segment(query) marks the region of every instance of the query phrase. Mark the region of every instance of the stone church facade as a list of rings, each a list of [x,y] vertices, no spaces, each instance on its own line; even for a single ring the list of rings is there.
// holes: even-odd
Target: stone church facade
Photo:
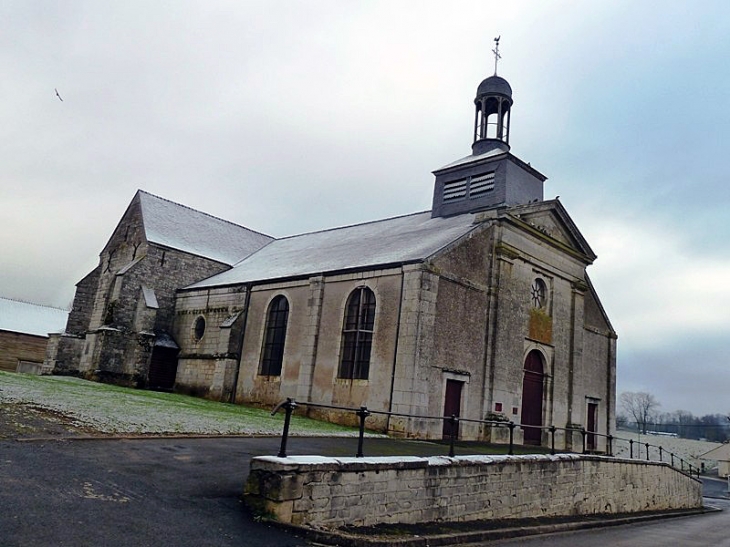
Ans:
[[[286,397],[322,404],[420,416],[400,418],[377,414],[368,418],[369,425],[401,435],[438,438],[447,432],[439,421],[426,418],[454,414],[472,421],[497,418],[522,423],[517,440],[544,444],[547,435],[539,426],[580,427],[603,434],[613,433],[615,412],[616,335],[586,272],[596,257],[559,200],[543,200],[544,176],[510,152],[509,138],[512,92],[507,81],[495,75],[483,81],[477,90],[472,154],[435,171],[434,197],[431,211],[279,239],[247,231],[238,235],[248,241],[238,260],[215,260],[160,238],[151,242],[141,221],[134,221],[135,200],[164,200],[139,192],[102,254],[99,267],[80,283],[66,335],[75,354],[55,357],[57,370],[70,372],[111,371],[125,374],[141,386],[150,386],[155,367],[174,380],[174,389],[225,401],[273,406]],[[461,422],[461,438],[476,439],[489,436],[478,423]],[[161,268],[161,253],[181,266]],[[342,421],[342,414],[319,410],[321,417]],[[175,203],[167,213],[184,230],[186,218],[174,219]],[[212,247],[229,243],[212,235]],[[606,445],[597,438],[595,449]]]
[[[72,309],[64,333],[51,336],[46,362],[58,374],[80,374],[89,378],[137,387],[169,389],[173,387],[178,346],[170,336],[174,316],[175,296],[177,288],[228,269],[236,262],[269,242],[272,238],[138,190],[101,254],[98,266],[78,283]],[[226,245],[219,245],[218,240],[226,240]]]

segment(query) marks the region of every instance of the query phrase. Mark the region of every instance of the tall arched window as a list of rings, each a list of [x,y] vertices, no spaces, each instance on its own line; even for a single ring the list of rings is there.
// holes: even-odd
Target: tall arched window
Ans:
[[[341,359],[338,374],[338,378],[355,379],[368,379],[370,358],[376,305],[374,293],[367,287],[359,287],[350,294],[347,302],[343,332],[343,341]]]
[[[271,302],[268,309],[262,353],[262,357],[259,374],[267,376],[280,376],[283,359],[289,308],[288,302],[285,297],[280,295],[274,298]]]

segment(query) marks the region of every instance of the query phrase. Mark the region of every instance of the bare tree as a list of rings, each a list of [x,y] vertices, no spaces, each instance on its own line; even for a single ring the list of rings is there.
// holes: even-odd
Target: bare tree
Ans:
[[[655,395],[645,392],[623,392],[620,396],[620,403],[624,410],[632,416],[643,434],[647,433],[647,426],[655,409],[661,406],[654,396]]]

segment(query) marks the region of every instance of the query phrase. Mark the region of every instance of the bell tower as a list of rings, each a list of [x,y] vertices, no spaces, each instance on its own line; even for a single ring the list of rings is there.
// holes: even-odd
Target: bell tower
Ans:
[[[509,140],[510,114],[512,103],[512,90],[508,82],[497,75],[497,65],[500,58],[498,36],[495,40],[495,47],[492,51],[495,55],[495,70],[494,75],[484,79],[478,87],[476,97],[474,101],[476,107],[472,151],[475,156],[496,148],[505,151],[510,151]]]
[[[510,125],[513,102],[511,85],[506,80],[496,74],[497,64],[501,57],[499,53],[499,38],[495,38],[495,74],[486,78],[479,84],[474,102],[475,111],[472,154],[434,171],[436,177],[432,207],[432,217],[471,213],[495,207],[519,205],[543,200],[543,185],[546,177],[526,163],[510,153]]]

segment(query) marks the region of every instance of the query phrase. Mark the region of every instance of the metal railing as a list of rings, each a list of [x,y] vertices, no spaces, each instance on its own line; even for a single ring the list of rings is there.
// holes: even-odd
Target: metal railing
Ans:
[[[462,422],[508,429],[508,455],[514,455],[514,433],[516,428],[529,429],[537,429],[548,432],[550,455],[557,454],[555,443],[556,432],[563,432],[567,438],[577,433],[581,436],[582,454],[597,453],[597,437],[606,439],[606,456],[614,458],[614,449],[619,442],[629,443],[629,459],[639,459],[645,461],[657,461],[666,463],[687,476],[700,478],[700,469],[681,457],[659,446],[590,431],[583,428],[561,428],[553,425],[541,426],[521,424],[510,421],[468,419],[455,416],[429,416],[370,410],[364,406],[357,408],[296,401],[292,398],[288,398],[274,407],[271,413],[272,417],[281,409],[285,409],[285,417],[278,457],[287,457],[287,446],[292,414],[299,405],[311,408],[334,410],[354,413],[358,422],[358,442],[355,457],[365,457],[363,452],[367,417],[372,415],[433,420],[449,423],[449,457],[455,457],[455,445],[459,435],[459,429]],[[642,449],[646,450],[644,459],[641,455]],[[652,460],[652,453],[658,457]]]

